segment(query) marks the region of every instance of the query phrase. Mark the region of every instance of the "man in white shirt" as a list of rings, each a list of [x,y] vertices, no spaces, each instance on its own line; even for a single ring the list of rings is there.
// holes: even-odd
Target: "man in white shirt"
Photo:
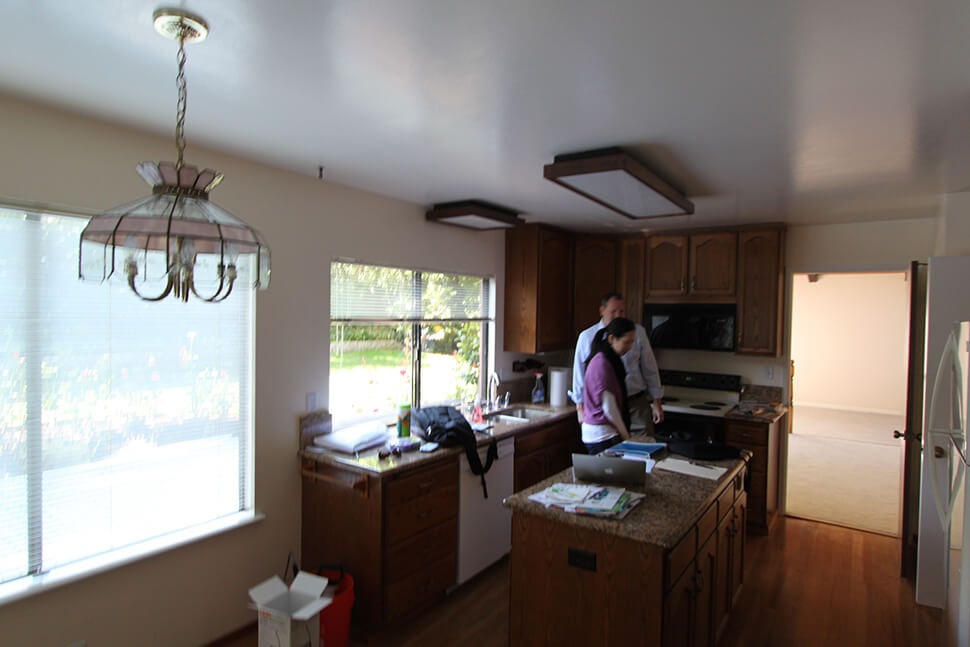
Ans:
[[[664,417],[661,402],[663,391],[656,360],[643,326],[636,324],[636,340],[632,348],[622,358],[627,375],[625,382],[633,430],[644,429],[651,433],[654,424],[662,422]],[[599,310],[601,317],[600,321],[581,332],[577,341],[574,359],[571,397],[576,404],[579,421],[583,422],[583,387],[586,363],[589,357],[594,336],[615,318],[625,316],[625,305],[622,295],[612,292],[603,296]]]

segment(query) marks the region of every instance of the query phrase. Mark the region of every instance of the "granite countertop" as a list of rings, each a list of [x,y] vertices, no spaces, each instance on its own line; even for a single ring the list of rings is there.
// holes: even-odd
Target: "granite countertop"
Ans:
[[[692,525],[696,523],[726,482],[734,478],[751,455],[747,452],[744,459],[729,459],[704,462],[729,468],[717,481],[654,468],[647,476],[644,488],[627,488],[647,495],[623,520],[612,520],[569,513],[557,508],[544,506],[528,499],[529,495],[539,492],[556,483],[573,482],[572,467],[506,498],[503,503],[514,511],[545,517],[567,524],[658,546],[667,549],[672,548]],[[635,440],[650,440],[649,437],[635,437]]]
[[[740,420],[770,424],[776,422],[788,413],[788,407],[783,405],[775,407],[766,407],[761,411],[756,410],[748,412],[744,412],[738,407],[733,408],[725,414],[725,419]]]
[[[461,447],[441,447],[433,452],[412,451],[403,453],[399,456],[393,454],[383,459],[379,458],[379,451],[385,447],[379,446],[354,454],[349,454],[316,447],[311,445],[303,449],[300,454],[303,458],[377,475],[384,475],[428,464],[464,453]],[[478,433],[478,447],[486,446],[493,439],[502,440],[564,419],[568,416],[576,416],[575,406],[571,405],[555,407],[548,404],[514,403],[507,408],[489,415],[497,415],[510,409],[525,408],[550,412],[549,416],[539,419],[521,423],[494,421],[493,426],[487,433]]]

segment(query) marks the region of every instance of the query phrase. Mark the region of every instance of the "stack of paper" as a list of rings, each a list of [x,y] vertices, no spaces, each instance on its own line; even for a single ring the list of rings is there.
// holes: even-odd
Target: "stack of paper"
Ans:
[[[688,475],[695,476],[712,480],[716,480],[727,471],[728,468],[669,457],[655,464],[657,468]]]
[[[621,519],[644,498],[644,494],[628,491],[623,488],[594,486],[578,484],[557,483],[529,497],[532,500],[547,506],[557,507],[571,513],[617,519]]]

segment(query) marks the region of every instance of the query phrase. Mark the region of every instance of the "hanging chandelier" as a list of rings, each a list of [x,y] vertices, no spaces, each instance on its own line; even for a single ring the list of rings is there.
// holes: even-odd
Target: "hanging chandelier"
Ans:
[[[139,175],[154,188],[151,195],[92,217],[80,236],[79,278],[104,281],[114,277],[120,266],[131,290],[144,301],[159,301],[171,295],[187,303],[190,294],[205,302],[221,302],[229,296],[239,275],[240,259],[252,259],[253,287],[266,289],[270,280],[270,249],[260,233],[228,212],[209,201],[209,194],[224,178],[219,172],[183,164],[185,146],[184,125],[186,108],[185,43],[202,41],[208,35],[208,26],[200,17],[176,9],[160,9],[154,13],[154,27],[159,33],[178,42],[178,97],[175,135],[177,162],[142,162],[135,167]]]

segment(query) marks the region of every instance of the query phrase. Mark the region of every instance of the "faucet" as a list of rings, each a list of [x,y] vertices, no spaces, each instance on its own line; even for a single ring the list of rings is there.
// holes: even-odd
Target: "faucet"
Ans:
[[[495,410],[499,408],[499,404],[498,389],[500,381],[498,373],[493,371],[489,376],[488,381],[488,406]]]

